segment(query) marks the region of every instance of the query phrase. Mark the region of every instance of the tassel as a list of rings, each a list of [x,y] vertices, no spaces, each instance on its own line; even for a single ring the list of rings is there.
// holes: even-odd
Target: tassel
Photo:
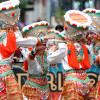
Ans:
[[[23,64],[25,72],[26,71],[28,71],[28,63],[26,59]]]
[[[93,57],[94,62],[96,62],[96,56],[94,54]]]
[[[71,54],[71,49],[69,49],[68,54]]]
[[[88,49],[88,54],[90,54],[90,51]]]

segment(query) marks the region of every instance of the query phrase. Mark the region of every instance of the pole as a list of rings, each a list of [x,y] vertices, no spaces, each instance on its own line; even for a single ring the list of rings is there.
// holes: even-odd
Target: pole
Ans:
[[[51,2],[50,1],[52,0],[46,0],[46,4],[47,8],[46,6],[47,10],[46,9],[47,16],[47,20],[50,24],[51,18]]]

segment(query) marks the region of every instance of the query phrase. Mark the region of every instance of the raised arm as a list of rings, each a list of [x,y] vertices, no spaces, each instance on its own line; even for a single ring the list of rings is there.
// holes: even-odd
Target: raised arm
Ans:
[[[66,50],[66,46],[65,43],[59,43],[58,46],[58,50],[56,46],[52,46],[47,57],[47,60],[49,64],[55,64],[61,61],[61,59],[63,59],[65,55]],[[56,51],[56,49],[57,49],[57,50]]]
[[[22,34],[20,33],[15,32],[16,38],[17,47],[33,47],[42,42],[45,40],[46,40],[54,38],[53,36],[49,36],[39,37],[40,38],[32,37],[24,38],[20,35]]]

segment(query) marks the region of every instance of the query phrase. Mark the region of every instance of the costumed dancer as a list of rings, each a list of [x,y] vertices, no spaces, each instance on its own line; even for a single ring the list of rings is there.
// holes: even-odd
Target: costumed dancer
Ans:
[[[92,42],[90,46],[87,46],[90,52],[90,55],[91,53],[93,59],[92,62],[91,68],[86,71],[88,73],[94,72],[96,73],[98,77],[97,84],[96,83],[92,89],[91,87],[91,90],[88,96],[88,99],[92,99],[94,100],[98,99],[99,100],[100,98],[100,87],[99,89],[100,85],[100,10],[98,10],[89,8],[87,9],[86,9],[82,12],[84,12],[90,16],[92,20],[92,24],[90,25],[88,33],[88,37],[91,41]],[[93,83],[95,83],[91,77],[92,76],[91,74],[90,78]],[[98,75],[99,73],[99,77]]]
[[[65,28],[67,36],[67,38],[71,39],[73,43],[70,43],[66,45],[63,43],[59,43],[58,46],[58,51],[57,49],[54,53],[55,48],[51,48],[51,54],[46,58],[48,59],[48,63],[57,62],[57,60],[62,59],[62,62],[63,66],[66,71],[66,76],[65,81],[63,85],[62,92],[60,97],[59,100],[87,100],[87,96],[85,96],[89,93],[91,82],[90,84],[89,78],[88,78],[86,73],[85,70],[89,69],[91,67],[89,59],[88,50],[85,46],[81,44],[81,40],[83,40],[83,37],[86,35],[88,27],[90,26],[91,22],[91,21],[90,17],[86,14],[77,10],[71,10],[65,13],[67,14],[64,15],[65,21]]]
[[[13,73],[11,64],[15,50],[18,49],[16,48],[21,46],[25,47],[28,47],[37,45],[42,40],[49,38],[47,37],[41,38],[41,39],[33,37],[30,37],[26,39],[27,38],[22,38],[21,35],[20,31],[18,30],[17,25],[19,19],[20,11],[19,6],[20,2],[17,0],[12,1],[12,0],[11,1],[7,1],[0,3],[0,87],[1,85],[0,90],[0,99],[3,100],[23,100],[22,93],[21,95],[21,90],[20,90],[18,85],[15,79],[14,73]]]
[[[49,30],[48,33],[50,36],[54,36],[56,38],[54,39],[49,39],[48,42],[48,48],[49,48],[48,52],[49,52],[51,47],[54,46],[55,47],[56,45],[56,49],[59,42],[60,43],[66,43],[65,38],[66,40],[66,37],[58,31],[54,30]],[[61,60],[59,60],[56,64],[54,63],[53,65],[53,63],[49,65],[49,71],[48,72],[53,74],[55,78],[54,81],[55,79],[55,84],[57,84],[57,79],[58,73],[60,73],[64,76],[62,77],[64,82],[66,73],[64,72],[66,72],[62,65]],[[58,100],[59,96],[60,96],[61,90],[59,92],[56,88],[56,91],[51,90],[51,96],[52,100]]]
[[[25,68],[27,71],[27,72],[29,75],[25,83],[22,88],[24,96],[29,100],[51,100],[50,97],[49,84],[48,86],[47,79],[47,75],[46,77],[48,70],[47,57],[46,46],[46,42],[42,42],[42,43],[38,45],[33,49],[34,48],[23,49],[22,51],[23,55],[26,60],[24,63]],[[48,28],[49,25],[50,24],[45,21],[41,21],[41,22],[34,23],[30,25],[24,27],[23,30],[23,36],[26,37],[31,36],[36,37],[45,36],[48,32],[47,28]],[[31,29],[28,27],[32,27]]]

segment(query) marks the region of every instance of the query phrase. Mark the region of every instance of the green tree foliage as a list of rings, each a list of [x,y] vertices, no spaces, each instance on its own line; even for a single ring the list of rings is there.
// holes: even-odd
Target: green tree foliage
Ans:
[[[28,3],[28,0],[20,0],[20,8],[24,8]]]
[[[8,0],[0,0],[0,2],[3,2]]]

